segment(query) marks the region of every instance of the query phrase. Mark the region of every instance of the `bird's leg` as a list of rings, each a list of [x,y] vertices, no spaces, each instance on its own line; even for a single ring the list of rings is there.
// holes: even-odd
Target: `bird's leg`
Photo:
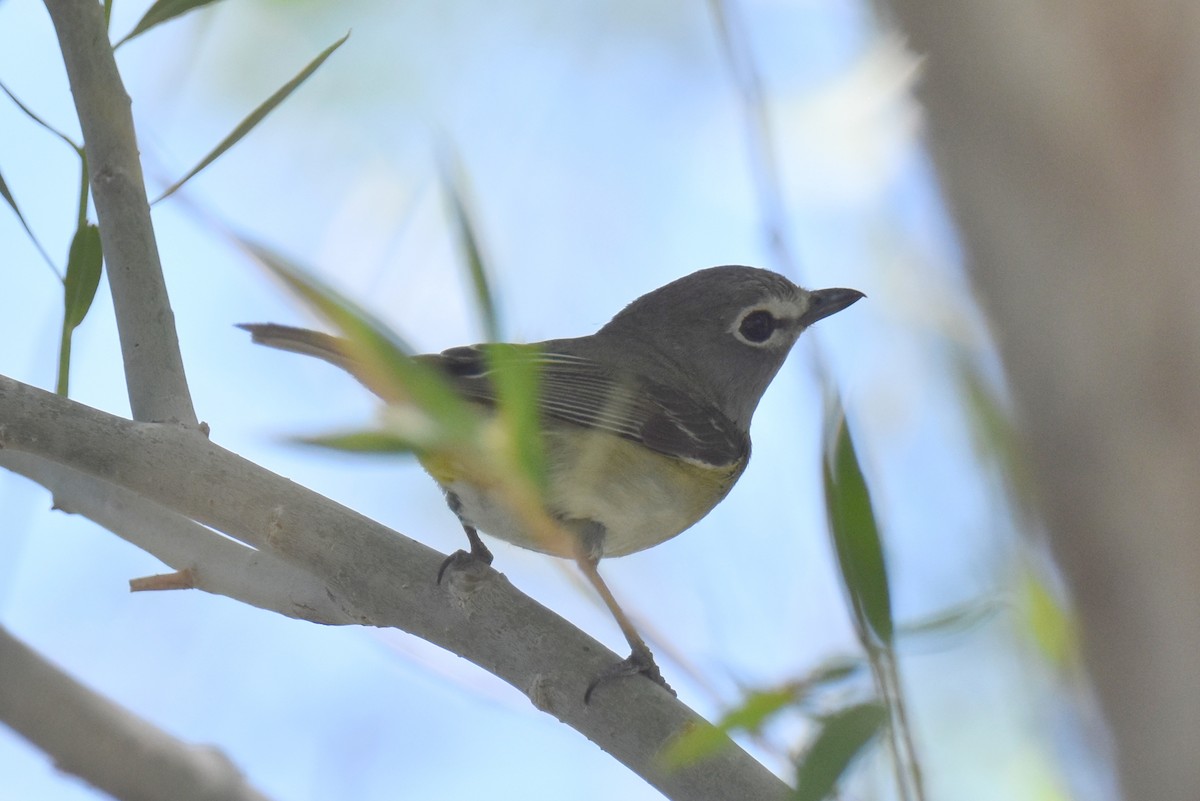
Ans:
[[[585,691],[584,702],[588,703],[593,692],[598,686],[611,680],[622,677],[643,674],[663,687],[674,696],[675,692],[665,681],[651,651],[619,604],[598,572],[599,557],[581,554],[576,557],[577,563],[587,579],[596,590],[617,622],[631,649],[630,656],[606,670],[592,680]]]
[[[463,527],[470,543],[470,551],[460,550],[456,551],[445,559],[442,563],[437,574],[437,583],[441,584],[445,572],[452,566],[456,569],[461,569],[473,564],[481,564],[490,566],[493,560],[493,555],[482,541],[476,529],[463,522]]]
[[[467,523],[462,516],[462,502],[458,496],[447,489],[445,493],[446,501],[450,509],[458,518],[468,538],[470,545],[470,551],[457,550],[443,561],[437,573],[437,583],[441,585],[444,574],[452,565],[457,571],[473,565],[491,566],[493,559],[493,555],[481,539],[475,527]]]

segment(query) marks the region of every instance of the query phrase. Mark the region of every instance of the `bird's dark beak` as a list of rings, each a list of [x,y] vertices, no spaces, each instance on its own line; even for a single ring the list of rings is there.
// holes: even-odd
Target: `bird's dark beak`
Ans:
[[[843,288],[831,288],[811,291],[809,295],[809,306],[806,312],[799,319],[801,326],[806,327],[846,308],[865,296],[862,292],[853,289]]]

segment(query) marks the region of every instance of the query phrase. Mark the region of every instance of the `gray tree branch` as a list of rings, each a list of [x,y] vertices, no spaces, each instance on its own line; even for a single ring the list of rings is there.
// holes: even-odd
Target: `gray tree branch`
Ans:
[[[267,552],[248,547],[114,484],[32,455],[11,450],[0,450],[0,465],[39,484],[52,492],[57,510],[82,515],[152,555],[178,571],[187,571],[192,588],[227,597],[288,616],[320,623],[339,625],[356,622],[362,616],[348,611],[328,587],[308,573]]]
[[[150,215],[128,96],[124,89],[106,31],[102,6],[94,0],[45,0],[57,33],[82,130],[107,273],[116,315],[132,415],[135,420],[169,422],[195,427],[198,423],[189,392]]]
[[[52,757],[57,768],[72,774],[122,801],[158,801],[165,798],[183,801],[269,801],[266,797],[247,784],[238,769],[217,749],[192,745],[178,740],[75,681],[0,627],[0,719]]]
[[[652,682],[636,677],[602,686],[585,707],[582,696],[590,680],[619,657],[556,615],[514,589],[503,576],[488,568],[472,581],[440,586],[434,581],[443,555],[216,446],[195,431],[122,419],[0,376],[0,448],[32,454],[119,487],[252,546],[270,552],[320,580],[365,625],[398,627],[472,661],[526,694],[533,704],[586,736],[672,799],[700,801],[735,798],[784,799],[788,787],[734,744],[708,759],[670,773],[656,759],[666,743],[704,720]]]

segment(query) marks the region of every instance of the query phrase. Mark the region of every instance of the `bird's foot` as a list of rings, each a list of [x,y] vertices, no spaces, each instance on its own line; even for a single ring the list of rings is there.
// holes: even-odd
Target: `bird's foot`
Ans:
[[[481,568],[490,567],[493,561],[493,555],[480,538],[474,528],[464,525],[471,546],[470,550],[459,550],[454,552],[443,561],[437,573],[437,583],[440,585],[447,570],[453,567],[455,572],[461,571],[482,572]]]
[[[437,574],[437,584],[442,584],[446,572],[482,572],[482,568],[490,567],[492,561],[490,553],[484,558],[465,550],[458,550],[446,558],[442,563]]]
[[[584,697],[585,705],[589,703],[593,692],[600,686],[616,679],[641,674],[658,684],[674,697],[676,693],[665,680],[649,648],[643,645],[634,647],[630,655],[625,659],[613,665],[596,676],[587,687]]]

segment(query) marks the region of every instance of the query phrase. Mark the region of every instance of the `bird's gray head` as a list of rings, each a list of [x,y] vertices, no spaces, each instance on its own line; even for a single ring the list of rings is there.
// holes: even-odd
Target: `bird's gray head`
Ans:
[[[856,302],[864,294],[852,289],[805,290],[775,272],[744,266],[722,266],[701,270],[670,283],[633,301],[596,334],[601,338],[619,337],[622,352],[629,353],[640,371],[669,370],[712,399],[734,423],[746,429],[765,390],[782,365],[800,333],[811,324]]]

